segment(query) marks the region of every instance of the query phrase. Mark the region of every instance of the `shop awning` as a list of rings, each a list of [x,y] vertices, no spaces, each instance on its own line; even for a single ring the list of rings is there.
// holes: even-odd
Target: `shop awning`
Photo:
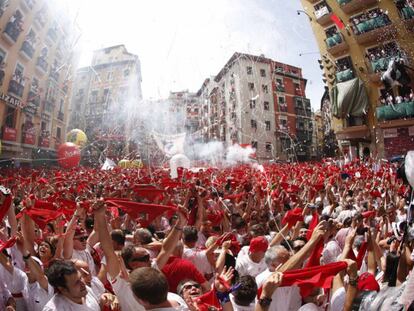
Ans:
[[[332,89],[330,95],[332,106],[332,112],[335,117],[340,118],[344,118],[348,116],[360,117],[366,114],[366,109],[368,105],[369,101],[367,93],[362,81],[358,78],[356,78],[345,82],[337,83]]]

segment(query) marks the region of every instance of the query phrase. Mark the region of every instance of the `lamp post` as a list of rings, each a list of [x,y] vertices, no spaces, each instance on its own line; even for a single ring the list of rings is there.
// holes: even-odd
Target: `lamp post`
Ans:
[[[301,15],[301,13],[305,14],[309,19],[309,21],[312,21],[312,18],[306,11],[302,10],[297,10],[297,15]]]

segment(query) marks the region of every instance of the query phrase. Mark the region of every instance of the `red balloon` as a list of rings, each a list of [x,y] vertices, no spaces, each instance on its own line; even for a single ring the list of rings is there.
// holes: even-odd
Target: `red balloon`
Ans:
[[[78,166],[79,162],[80,162],[81,156],[80,150],[78,146],[72,143],[68,142],[65,143],[59,146],[58,151],[58,161],[59,165],[63,168],[69,169]]]

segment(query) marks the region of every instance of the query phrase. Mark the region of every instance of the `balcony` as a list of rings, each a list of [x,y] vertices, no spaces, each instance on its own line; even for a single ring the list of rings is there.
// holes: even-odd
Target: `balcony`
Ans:
[[[17,21],[15,22],[8,22],[4,31],[3,34],[4,39],[10,44],[14,44],[17,41],[18,37],[22,31],[21,27],[19,26],[19,22]]]
[[[46,58],[38,57],[36,64],[36,69],[43,75],[47,73],[48,65],[47,61],[44,59]]]
[[[50,140],[49,137],[41,136],[39,138],[39,147],[48,148],[49,148],[50,144]]]
[[[337,82],[344,82],[353,79],[355,77],[353,71],[351,69],[347,69],[336,73],[336,78]]]
[[[360,45],[372,43],[376,43],[388,40],[393,38],[396,32],[394,24],[393,26],[385,14],[380,16],[373,18],[355,25],[354,32],[355,30],[356,40]]]
[[[28,41],[24,41],[20,50],[22,55],[27,60],[33,59],[32,58],[34,54],[35,50],[31,43]]]
[[[342,10],[348,15],[360,10],[368,8],[371,6],[375,5],[377,2],[377,0],[337,0],[337,1],[340,5]]]
[[[35,142],[36,138],[34,129],[30,129],[24,132],[23,133],[23,142],[21,143],[28,145],[35,145]]]
[[[414,10],[410,7],[403,7],[400,12],[401,16],[404,21],[404,23],[408,30],[414,32]]]
[[[332,23],[334,22],[330,19],[333,14],[331,10],[328,6],[323,6],[323,7],[318,10],[317,9],[314,13],[316,18],[316,20],[321,26],[325,26],[328,24]]]
[[[57,82],[59,81],[59,77],[60,77],[59,71],[57,71],[54,69],[52,69],[50,73],[50,77],[56,81]]]
[[[17,131],[15,128],[4,126],[3,129],[2,139],[5,141],[17,142]]]
[[[48,32],[47,33],[47,37],[51,39],[54,43],[56,43],[58,35],[57,34],[56,28],[51,28],[53,27],[49,28]]]
[[[349,47],[342,34],[338,33],[330,37],[325,40],[327,47],[327,52],[334,56],[339,56],[347,52],[349,48]]]
[[[383,121],[393,120],[398,119],[410,118],[414,117],[414,101],[410,101],[412,102],[403,102],[398,104],[394,104],[393,106],[389,105],[385,106],[377,107],[376,111],[377,119]]]
[[[57,117],[57,119],[63,122],[64,120],[64,113],[61,111],[59,111]]]
[[[276,88],[277,91],[280,92],[285,92],[285,87],[282,85],[277,85]]]
[[[37,0],[24,0],[20,3],[22,4],[22,8],[27,11],[28,11],[32,10],[35,5],[36,1]]]
[[[52,113],[54,109],[56,101],[55,99],[51,98],[47,99],[44,103],[44,111],[50,113]]]
[[[23,94],[24,90],[24,85],[23,85],[17,81],[12,79],[11,81],[10,79],[9,85],[8,92],[16,96],[21,98]]]

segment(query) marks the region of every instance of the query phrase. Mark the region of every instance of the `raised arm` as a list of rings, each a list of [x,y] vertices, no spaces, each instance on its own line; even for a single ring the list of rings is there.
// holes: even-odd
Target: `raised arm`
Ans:
[[[100,245],[104,253],[107,263],[106,268],[111,278],[115,278],[119,275],[120,271],[120,263],[118,258],[114,250],[111,237],[107,226],[105,214],[106,210],[106,206],[104,202],[99,201],[94,204],[94,225],[95,229],[99,235]]]
[[[80,208],[79,206],[76,210],[69,223],[65,235],[63,249],[63,258],[66,259],[71,259],[73,254],[73,245],[74,245],[73,241],[75,234],[76,227],[81,214]]]
[[[160,270],[164,267],[175,248],[181,237],[183,227],[186,225],[187,221],[186,214],[189,212],[183,207],[179,209],[178,215],[179,219],[178,222],[172,229],[164,241],[161,250],[156,259],[157,265]]]
[[[324,228],[326,225],[326,221],[321,221],[314,230],[310,239],[300,251],[294,255],[284,264],[278,269],[279,272],[283,272],[294,269],[299,268],[305,260],[309,254],[317,244],[320,239],[322,239],[326,231]]]

